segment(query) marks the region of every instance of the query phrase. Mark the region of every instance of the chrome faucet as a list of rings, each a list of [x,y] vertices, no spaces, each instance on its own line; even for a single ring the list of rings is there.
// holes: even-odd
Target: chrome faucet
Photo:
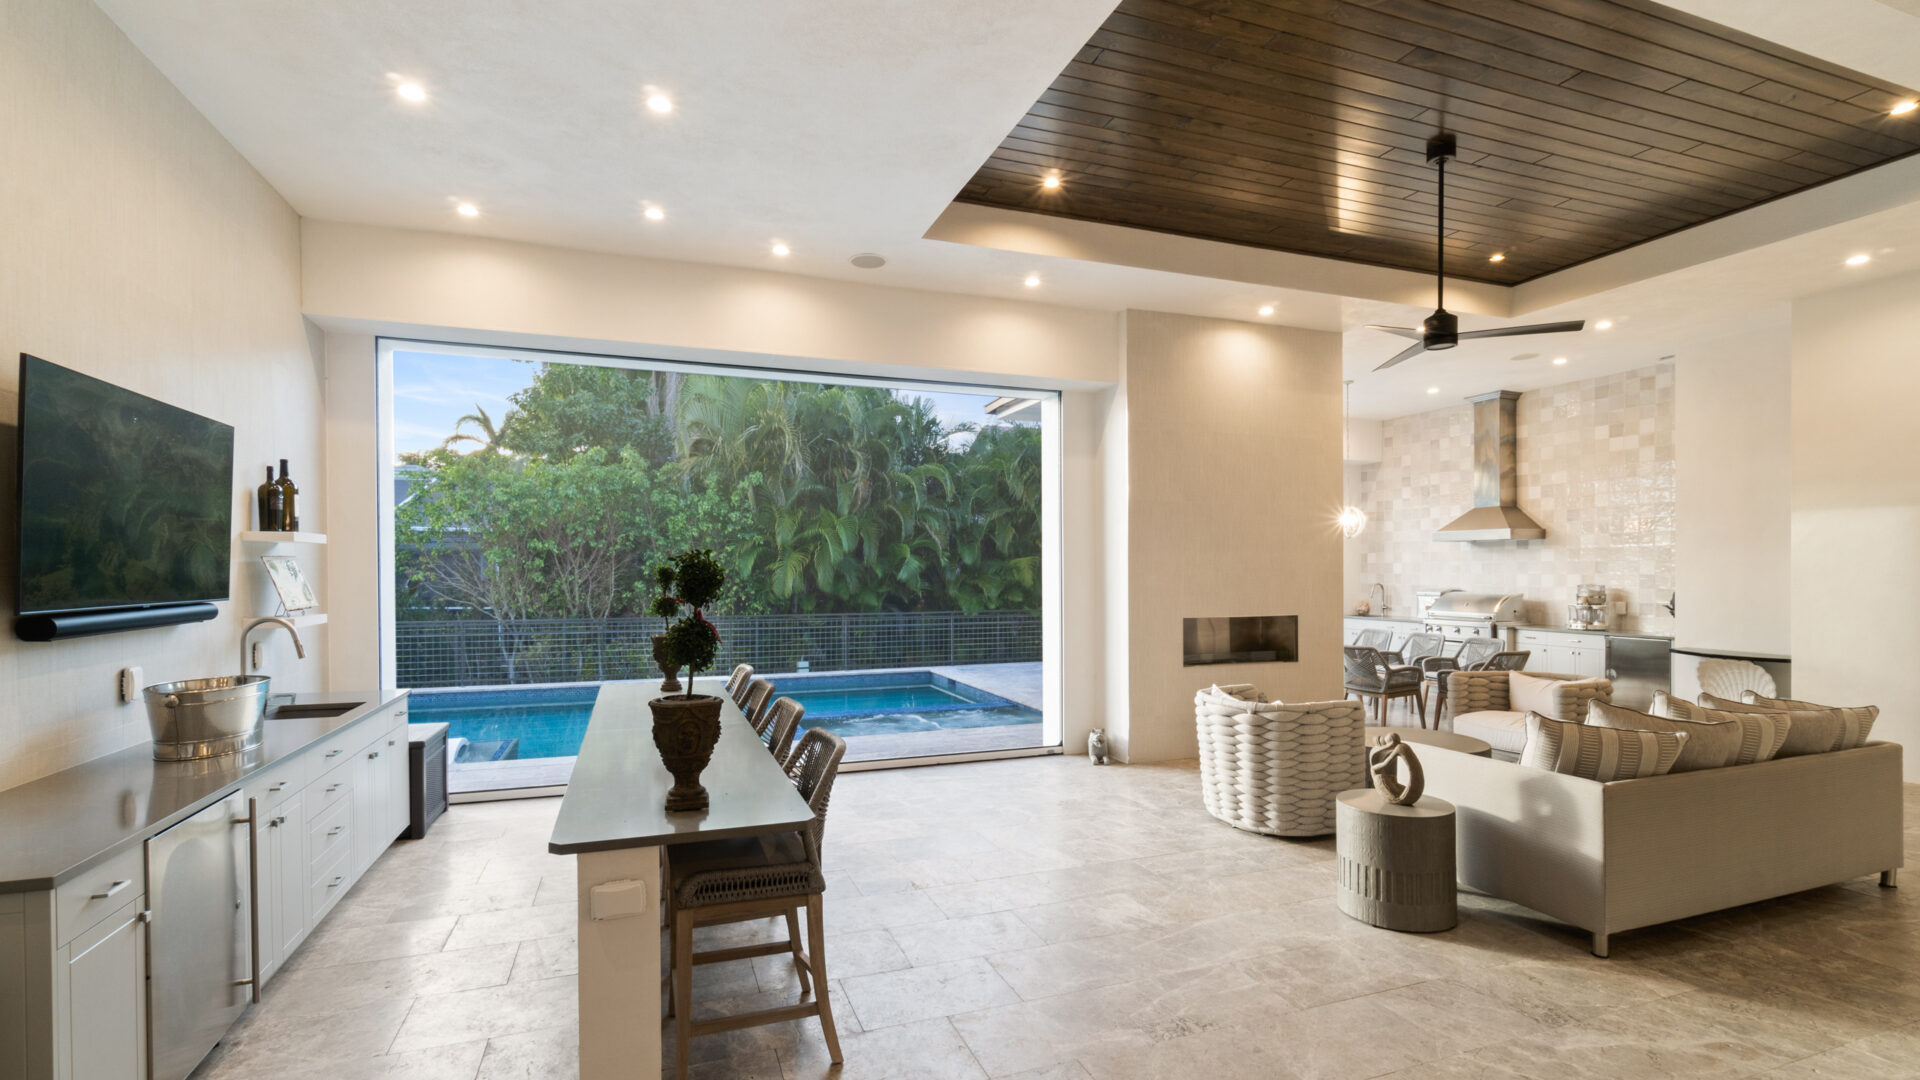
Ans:
[[[245,676],[249,671],[259,667],[257,651],[250,666],[248,643],[253,631],[264,625],[275,624],[284,628],[292,638],[298,659],[304,659],[304,647],[293,623],[282,617],[264,617],[248,622],[243,630],[241,642],[241,675]]]
[[[1370,589],[1370,597],[1377,593],[1379,602],[1376,610],[1378,614],[1383,616],[1389,613],[1389,609],[1386,600],[1386,590],[1383,583],[1375,583]]]

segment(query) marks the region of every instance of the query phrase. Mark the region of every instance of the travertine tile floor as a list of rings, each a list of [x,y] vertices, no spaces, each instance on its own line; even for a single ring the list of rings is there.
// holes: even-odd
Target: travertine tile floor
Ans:
[[[1889,891],[1866,879],[1615,938],[1612,960],[1590,957],[1585,936],[1490,899],[1463,897],[1461,926],[1440,936],[1402,935],[1362,926],[1334,910],[1331,841],[1283,841],[1236,832],[1201,811],[1193,765],[1097,767],[1070,756],[843,775],[829,817],[828,955],[848,1077],[1021,1077],[1030,1080],[1171,1077],[1342,1080],[1365,1077],[1920,1077],[1920,882]],[[206,1080],[399,1077],[429,1080],[574,1076],[573,866],[544,852],[557,799],[455,806],[424,842],[397,844],[347,898],[198,1075]],[[695,1076],[749,1079],[833,1076],[815,1023],[806,1021],[695,1040]],[[719,1013],[797,998],[797,983],[778,957],[702,969],[695,985],[702,1012]],[[1908,860],[1920,877],[1920,786],[1907,789]]]

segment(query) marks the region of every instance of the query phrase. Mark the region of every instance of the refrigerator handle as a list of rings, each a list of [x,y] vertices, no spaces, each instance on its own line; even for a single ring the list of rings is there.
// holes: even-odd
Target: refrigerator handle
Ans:
[[[248,873],[249,889],[250,978],[240,983],[250,987],[250,997],[253,1004],[261,1002],[260,953],[260,906],[257,832],[253,824],[258,819],[257,799],[248,797],[248,816],[234,820],[233,824],[247,826]]]

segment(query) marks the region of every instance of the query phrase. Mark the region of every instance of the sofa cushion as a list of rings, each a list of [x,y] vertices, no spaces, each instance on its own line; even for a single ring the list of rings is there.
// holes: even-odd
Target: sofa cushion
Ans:
[[[1526,741],[1519,760],[1522,765],[1604,782],[1663,775],[1670,771],[1689,738],[1687,734],[1663,732],[1611,729],[1555,720],[1532,712],[1525,716]]]
[[[1878,713],[1878,707],[1791,709],[1730,700],[1702,692],[1698,703],[1705,708],[1736,712],[1760,712],[1787,716],[1792,723],[1777,757],[1789,757],[1855,748],[1866,742]]]
[[[1457,734],[1479,739],[1486,742],[1497,752],[1518,756],[1526,741],[1525,713],[1516,711],[1482,710],[1455,716],[1452,721],[1452,730]]]
[[[1793,721],[1790,713],[1762,711],[1758,709],[1738,710],[1710,709],[1672,696],[1665,691],[1656,691],[1651,709],[1652,715],[1674,721],[1699,723],[1734,722],[1741,725],[1743,740],[1740,750],[1729,764],[1747,764],[1770,760],[1783,754],[1783,748],[1791,732]]]
[[[1675,720],[1595,701],[1590,708],[1587,724],[1613,730],[1684,733],[1690,736],[1670,770],[1674,773],[1720,768],[1737,763],[1745,741],[1741,723],[1731,719],[1710,721]],[[1756,729],[1763,724],[1772,727],[1779,718],[1748,714]],[[1701,710],[1709,716],[1730,716],[1735,714],[1714,713]]]
[[[1577,722],[1584,720],[1587,708],[1592,701],[1610,698],[1611,682],[1603,678],[1579,678],[1514,671],[1508,673],[1508,709],[1522,714],[1531,711],[1553,719]]]

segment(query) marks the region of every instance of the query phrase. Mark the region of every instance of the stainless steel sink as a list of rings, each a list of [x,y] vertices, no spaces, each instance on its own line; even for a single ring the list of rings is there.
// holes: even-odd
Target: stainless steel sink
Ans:
[[[334,702],[330,703],[287,703],[270,708],[267,715],[269,719],[280,718],[322,718],[338,716],[363,706],[365,702]]]

